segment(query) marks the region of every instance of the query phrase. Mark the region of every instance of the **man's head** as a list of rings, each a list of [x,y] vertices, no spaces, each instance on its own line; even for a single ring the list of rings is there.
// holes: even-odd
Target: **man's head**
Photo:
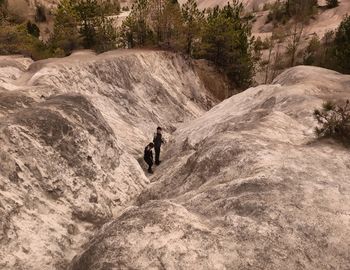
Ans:
[[[162,132],[162,128],[161,127],[157,127],[157,133],[161,133]]]
[[[151,142],[151,144],[150,142],[148,146],[151,150],[154,146],[154,143]]]

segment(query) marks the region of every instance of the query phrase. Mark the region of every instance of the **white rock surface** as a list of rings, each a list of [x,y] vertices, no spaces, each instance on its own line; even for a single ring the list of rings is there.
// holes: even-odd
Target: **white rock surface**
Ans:
[[[178,123],[199,116],[216,101],[205,90],[188,62],[176,54],[164,52],[140,51],[116,51],[96,56],[90,52],[80,52],[63,59],[53,59],[32,63],[27,59],[19,57],[0,57],[0,64],[0,255],[0,269],[66,269],[67,264],[95,230],[122,210],[150,183],[138,161],[142,158],[143,148],[152,138],[157,125],[162,125],[168,134],[174,131]]]
[[[350,269],[350,150],[331,141],[316,141],[313,134],[315,123],[312,116],[313,109],[321,105],[324,100],[350,99],[350,77],[319,68],[307,67],[296,67],[285,72],[276,79],[273,85],[265,85],[250,89],[221,103],[200,117],[183,125],[174,133],[163,158],[163,162],[152,179],[152,186],[140,195],[134,207],[127,209],[114,221],[104,225],[87,246],[85,252],[74,258],[70,270],[127,269],[332,269]]]

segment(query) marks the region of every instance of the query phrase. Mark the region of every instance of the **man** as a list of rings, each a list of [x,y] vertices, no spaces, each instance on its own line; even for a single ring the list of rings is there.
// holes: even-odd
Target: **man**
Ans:
[[[153,141],[155,150],[155,164],[158,165],[161,163],[160,159],[160,155],[161,145],[165,143],[165,142],[162,137],[162,129],[161,127],[157,127],[157,131],[154,135],[154,137]]]
[[[147,163],[149,167],[148,168],[148,172],[151,174],[153,174],[152,165],[153,167],[153,154],[152,150],[154,146],[154,144],[153,143],[149,143],[145,148],[144,153],[144,159],[146,163]]]

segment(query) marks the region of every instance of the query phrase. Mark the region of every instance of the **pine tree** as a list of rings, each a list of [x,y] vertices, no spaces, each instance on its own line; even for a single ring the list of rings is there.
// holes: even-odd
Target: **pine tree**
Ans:
[[[53,48],[60,48],[64,50],[65,54],[69,54],[73,50],[80,48],[81,44],[81,39],[78,27],[79,23],[79,15],[76,10],[71,0],[61,0],[59,4],[55,14],[53,36],[52,34],[50,42]]]
[[[350,71],[350,17],[348,14],[341,23],[335,34],[334,47],[334,54],[337,64],[339,70],[345,73],[349,73]]]
[[[182,7],[182,9],[183,29],[182,28],[184,39],[184,51],[189,55],[193,55],[193,45],[196,39],[199,39],[201,30],[201,26],[203,25],[205,19],[204,16],[204,12],[200,11],[195,0],[188,0]]]
[[[154,43],[153,34],[152,30],[150,28],[149,24],[150,4],[148,0],[136,0],[132,7],[131,13],[123,22],[120,31],[120,36],[121,40],[120,42],[122,47],[133,48],[133,47],[150,45]]]
[[[116,46],[116,31],[110,18],[109,20],[107,16],[111,11],[111,4],[101,4],[96,0],[61,0],[56,13],[54,24],[54,32],[51,41],[54,48],[62,48],[67,55],[73,50],[82,46],[87,49],[93,49],[99,52],[115,48]]]
[[[251,34],[251,30],[249,24],[242,19],[243,9],[243,5],[237,1],[233,1],[233,5],[229,3],[221,9],[216,7],[208,13],[202,37],[200,56],[206,59],[210,60],[223,69],[230,79],[235,83],[237,87],[243,88],[249,85],[254,71],[254,63],[251,52],[251,47],[252,39],[250,38]]]
[[[178,48],[178,40],[180,35],[182,22],[181,19],[181,10],[179,5],[176,0],[137,0],[133,5],[130,15],[123,23],[121,30],[121,44],[127,44],[128,47],[152,45],[169,48]]]

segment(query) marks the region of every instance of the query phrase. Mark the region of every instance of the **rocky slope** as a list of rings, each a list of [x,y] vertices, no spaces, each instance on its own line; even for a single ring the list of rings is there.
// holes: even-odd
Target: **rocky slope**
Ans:
[[[311,111],[329,99],[350,99],[350,77],[327,70],[309,67],[296,67],[285,72],[276,79],[273,84],[252,88],[221,103],[202,116],[181,126],[173,135],[162,164],[151,179],[152,185],[138,197],[134,206],[127,209],[113,221],[104,225],[86,247],[85,251],[75,258],[70,266],[70,270],[110,269],[350,269],[350,161],[349,150],[331,141],[316,141],[313,132],[315,124]]]
[[[0,243],[0,269],[66,269],[67,264],[86,241],[94,230],[118,214],[148,185],[149,181],[138,161],[142,155],[144,145],[150,141],[157,125],[162,125],[169,134],[175,130],[177,123],[198,117],[216,101],[205,90],[200,80],[188,63],[178,55],[164,52],[138,51],[116,51],[97,56],[89,52],[81,52],[64,59],[53,59],[34,63],[23,57],[0,57]]]

